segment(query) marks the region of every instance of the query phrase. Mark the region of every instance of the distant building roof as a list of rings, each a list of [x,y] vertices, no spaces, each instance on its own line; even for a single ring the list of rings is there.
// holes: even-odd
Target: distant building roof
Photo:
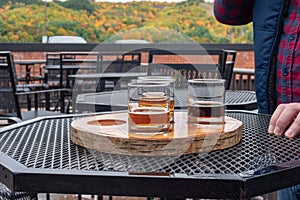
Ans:
[[[114,42],[117,44],[146,44],[150,43],[146,40],[132,39],[121,39],[123,40],[118,40]]]
[[[48,43],[87,43],[85,39],[79,36],[50,36],[48,39]]]

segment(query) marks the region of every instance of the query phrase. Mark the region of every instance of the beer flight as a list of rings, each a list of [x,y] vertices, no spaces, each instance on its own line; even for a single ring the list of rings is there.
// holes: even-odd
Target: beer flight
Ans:
[[[147,137],[168,134],[173,131],[173,126],[176,121],[174,117],[174,106],[175,102],[174,81],[172,77],[160,76],[145,76],[128,83],[128,129],[129,135],[133,135]],[[188,134],[193,135],[215,133],[220,133],[224,131],[225,106],[224,107],[225,95],[225,79],[194,79],[192,80],[188,80],[188,107],[187,114]]]

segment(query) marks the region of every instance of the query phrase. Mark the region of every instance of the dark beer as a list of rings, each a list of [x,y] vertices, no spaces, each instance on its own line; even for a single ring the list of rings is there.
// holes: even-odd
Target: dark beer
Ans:
[[[203,101],[197,101],[199,102],[194,102],[194,103],[188,106],[188,111],[190,116],[193,117],[209,118],[213,117],[216,118],[224,116],[224,104],[220,103],[221,102]]]
[[[208,133],[214,133],[218,132],[219,133],[224,131],[224,119],[225,109],[224,104],[220,103],[221,102],[205,101],[197,101],[190,104],[188,106],[188,119],[189,127],[191,130],[195,130],[195,133],[199,134]]]

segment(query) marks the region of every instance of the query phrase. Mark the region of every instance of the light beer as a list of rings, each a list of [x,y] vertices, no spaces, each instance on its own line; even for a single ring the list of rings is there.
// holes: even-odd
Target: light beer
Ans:
[[[137,108],[132,108],[129,112],[128,122],[129,124],[129,131],[131,131],[142,134],[144,132],[163,132],[169,129],[169,111],[161,107],[139,107]]]
[[[174,123],[174,99],[172,96],[170,99],[170,122],[173,123]]]
[[[148,93],[143,93],[139,99],[138,100],[139,106],[142,107],[162,107],[166,108],[168,106],[167,97],[163,94],[165,93],[159,92],[146,92]]]
[[[144,107],[162,107],[166,108],[168,105],[167,98],[163,93],[159,92],[146,92],[148,93],[144,93],[139,99],[139,106]],[[170,99],[170,122],[174,122],[174,99],[172,96]]]
[[[128,84],[128,128],[129,136],[133,136],[133,135],[145,137],[152,137],[156,135],[169,134],[170,124],[170,104],[169,83],[163,82],[145,82],[142,81],[138,82],[133,82]]]

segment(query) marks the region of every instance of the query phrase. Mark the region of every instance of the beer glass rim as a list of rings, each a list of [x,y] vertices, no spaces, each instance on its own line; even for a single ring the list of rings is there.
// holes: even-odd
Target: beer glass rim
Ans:
[[[161,86],[167,87],[171,84],[168,82],[148,82],[144,81],[146,82],[132,82],[128,83],[128,86],[133,87],[138,87],[138,86],[142,87],[146,87]]]
[[[225,83],[226,81],[226,79],[192,79],[188,80],[188,83]]]
[[[142,76],[137,78],[140,80],[160,80],[158,79],[163,80],[174,80],[173,77],[169,76]]]
[[[154,83],[158,83],[165,82],[172,84],[170,85],[174,84],[174,80],[172,79],[140,79],[136,80],[137,83],[141,83],[143,82],[150,83],[148,82],[152,83],[150,82]]]

